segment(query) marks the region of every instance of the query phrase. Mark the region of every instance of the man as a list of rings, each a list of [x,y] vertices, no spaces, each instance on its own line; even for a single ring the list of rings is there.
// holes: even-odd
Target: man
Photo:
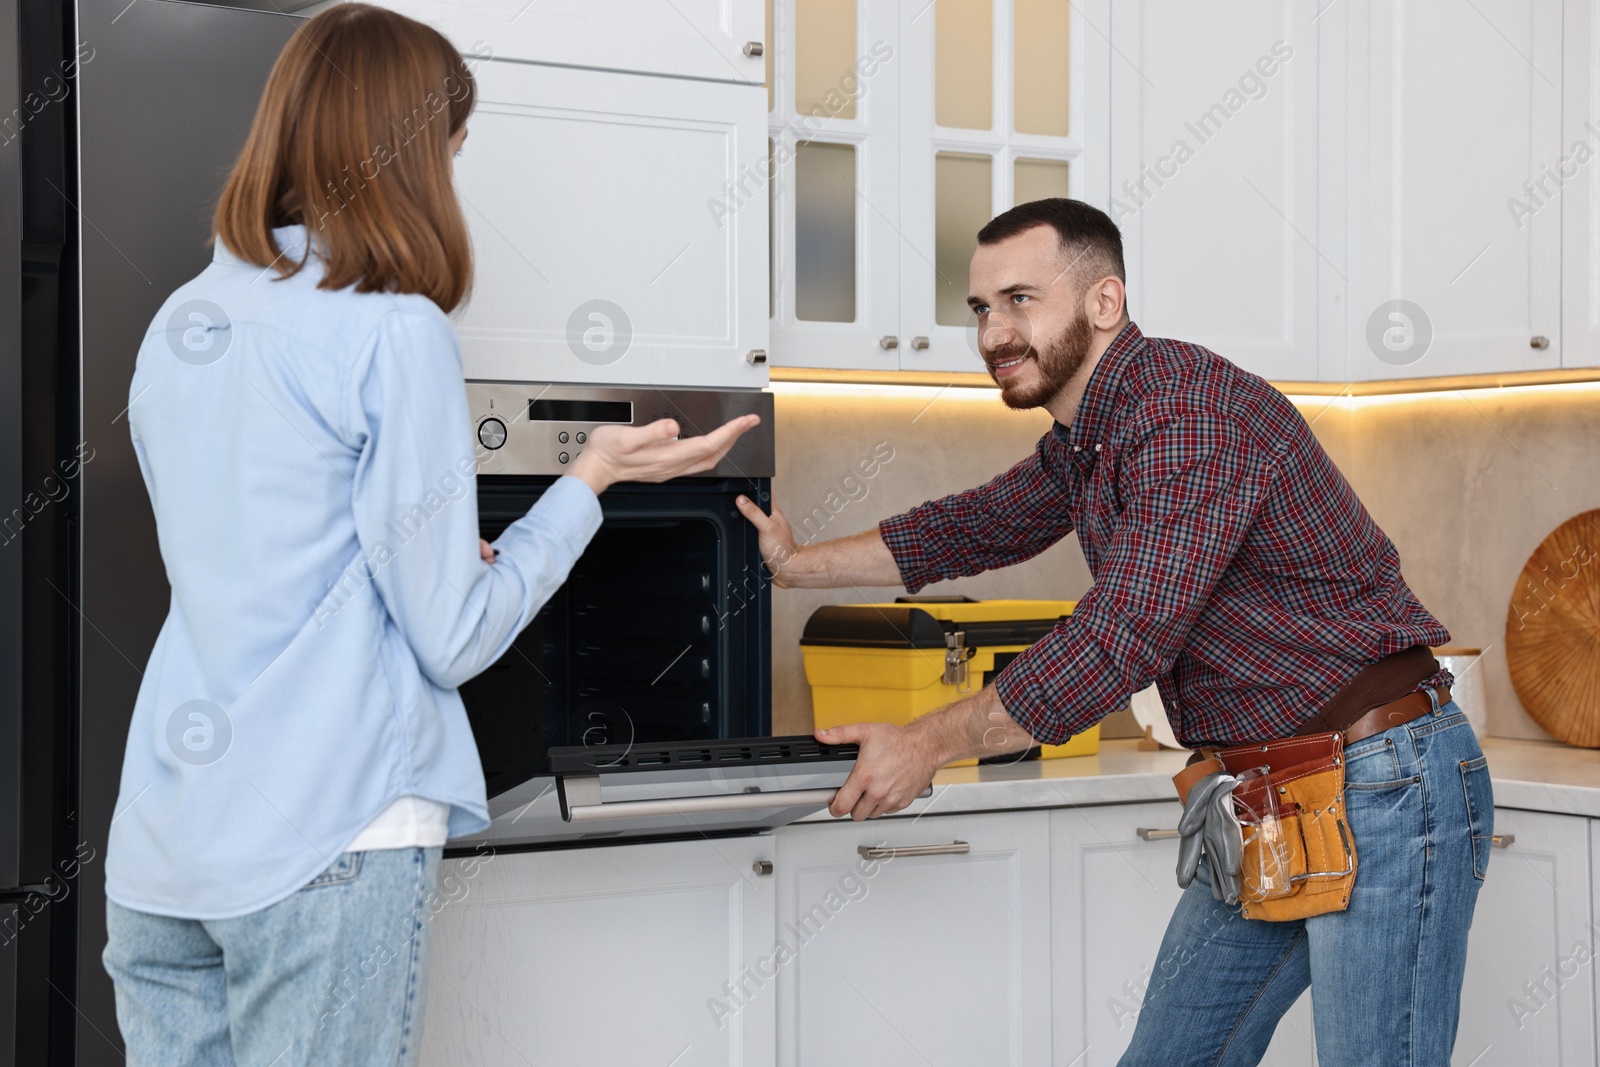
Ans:
[[[1197,879],[1183,895],[1170,923],[1124,1064],[1256,1064],[1279,1018],[1310,984],[1321,1064],[1447,1064],[1455,1035],[1468,929],[1492,834],[1492,799],[1480,748],[1427,649],[1449,639],[1401,578],[1398,556],[1290,403],[1264,382],[1196,344],[1145,338],[1126,313],[1121,235],[1107,215],[1078,201],[1054,199],[1019,205],[982,229],[969,276],[982,356],[1009,407],[1047,409],[1056,421],[1032,455],[984,486],[923,504],[862,534],[800,547],[778,509],[769,517],[746,499],[739,506],[759,531],[763,554],[779,587],[900,585],[908,589],[1030,559],[1075,529],[1095,582],[1074,613],[978,692],[904,727],[864,723],[818,732],[824,742],[860,744],[860,761],[833,803],[833,814],[872,819],[905,808],[951,760],[1012,752],[1081,732],[1155,681],[1181,742],[1208,750],[1289,737],[1307,725],[1346,733],[1344,807],[1360,863],[1346,909],[1289,921],[1248,920]],[[1327,718],[1350,697],[1383,688],[1392,687],[1330,727]],[[1393,689],[1395,664],[1417,665],[1426,664]]]

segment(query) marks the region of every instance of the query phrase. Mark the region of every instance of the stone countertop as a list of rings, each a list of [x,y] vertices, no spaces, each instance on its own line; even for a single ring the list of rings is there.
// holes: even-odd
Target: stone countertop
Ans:
[[[894,817],[971,812],[1176,800],[1170,778],[1184,767],[1188,754],[1180,751],[1140,751],[1135,740],[1103,740],[1097,755],[1022,762],[1008,766],[975,766],[943,769],[934,778],[933,795],[915,803]],[[1552,742],[1488,738],[1484,740],[1497,806],[1600,818],[1600,751],[1575,748]],[[823,810],[801,821],[832,821]]]

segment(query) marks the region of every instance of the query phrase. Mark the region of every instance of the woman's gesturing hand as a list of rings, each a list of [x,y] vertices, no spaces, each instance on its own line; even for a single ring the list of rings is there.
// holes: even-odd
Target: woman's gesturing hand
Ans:
[[[751,414],[734,419],[705,435],[680,439],[678,423],[673,419],[661,419],[641,427],[610,425],[590,430],[588,443],[573,465],[571,473],[588,484],[597,495],[616,482],[661,482],[711,469],[725,456],[739,437],[759,423],[760,416]]]

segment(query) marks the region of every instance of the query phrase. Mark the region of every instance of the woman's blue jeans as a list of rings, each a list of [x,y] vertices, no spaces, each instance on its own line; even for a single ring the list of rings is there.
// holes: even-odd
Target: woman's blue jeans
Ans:
[[[108,903],[108,943],[102,958],[115,984],[117,1015],[131,1067],[318,1067],[361,1065],[403,1067],[414,1060],[433,915],[440,904],[435,888],[441,848],[407,848],[342,853],[325,872],[285,900],[239,918],[198,920],[156,916]]]
[[[1238,907],[1217,902],[1198,878],[1184,893],[1167,929],[1123,1067],[1229,1067],[1258,1064],[1282,1015],[1310,985],[1319,1067],[1447,1067],[1455,1039],[1470,923],[1493,843],[1493,796],[1483,753],[1464,715],[1453,702],[1408,723],[1356,743],[1346,750],[1346,806],[1359,864],[1349,909],[1299,921],[1272,923],[1242,918]]]

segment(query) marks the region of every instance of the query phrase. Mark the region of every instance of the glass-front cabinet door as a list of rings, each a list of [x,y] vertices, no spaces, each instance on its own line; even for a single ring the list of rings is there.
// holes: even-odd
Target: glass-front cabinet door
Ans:
[[[994,216],[1021,202],[1064,195],[1099,203],[1104,196],[1106,152],[1093,149],[1089,134],[1104,139],[1106,123],[1089,117],[1085,90],[1105,100],[1084,77],[1085,55],[1105,48],[1090,22],[1096,15],[1067,0],[914,0],[900,5],[904,60],[901,87],[901,289],[902,369],[979,372],[975,318],[968,307],[968,267],[979,229]]]
[[[784,366],[889,371],[898,369],[898,132],[901,53],[896,4],[870,0],[769,0],[769,147],[768,193],[771,198],[771,295],[773,363]]]
[[[947,372],[980,371],[974,316],[967,307],[968,267],[978,231],[989,219],[1017,203],[1055,195],[1104,202],[1107,184],[1109,15],[1106,0],[776,0],[770,126],[774,148],[772,273],[774,364],[783,366]]]

